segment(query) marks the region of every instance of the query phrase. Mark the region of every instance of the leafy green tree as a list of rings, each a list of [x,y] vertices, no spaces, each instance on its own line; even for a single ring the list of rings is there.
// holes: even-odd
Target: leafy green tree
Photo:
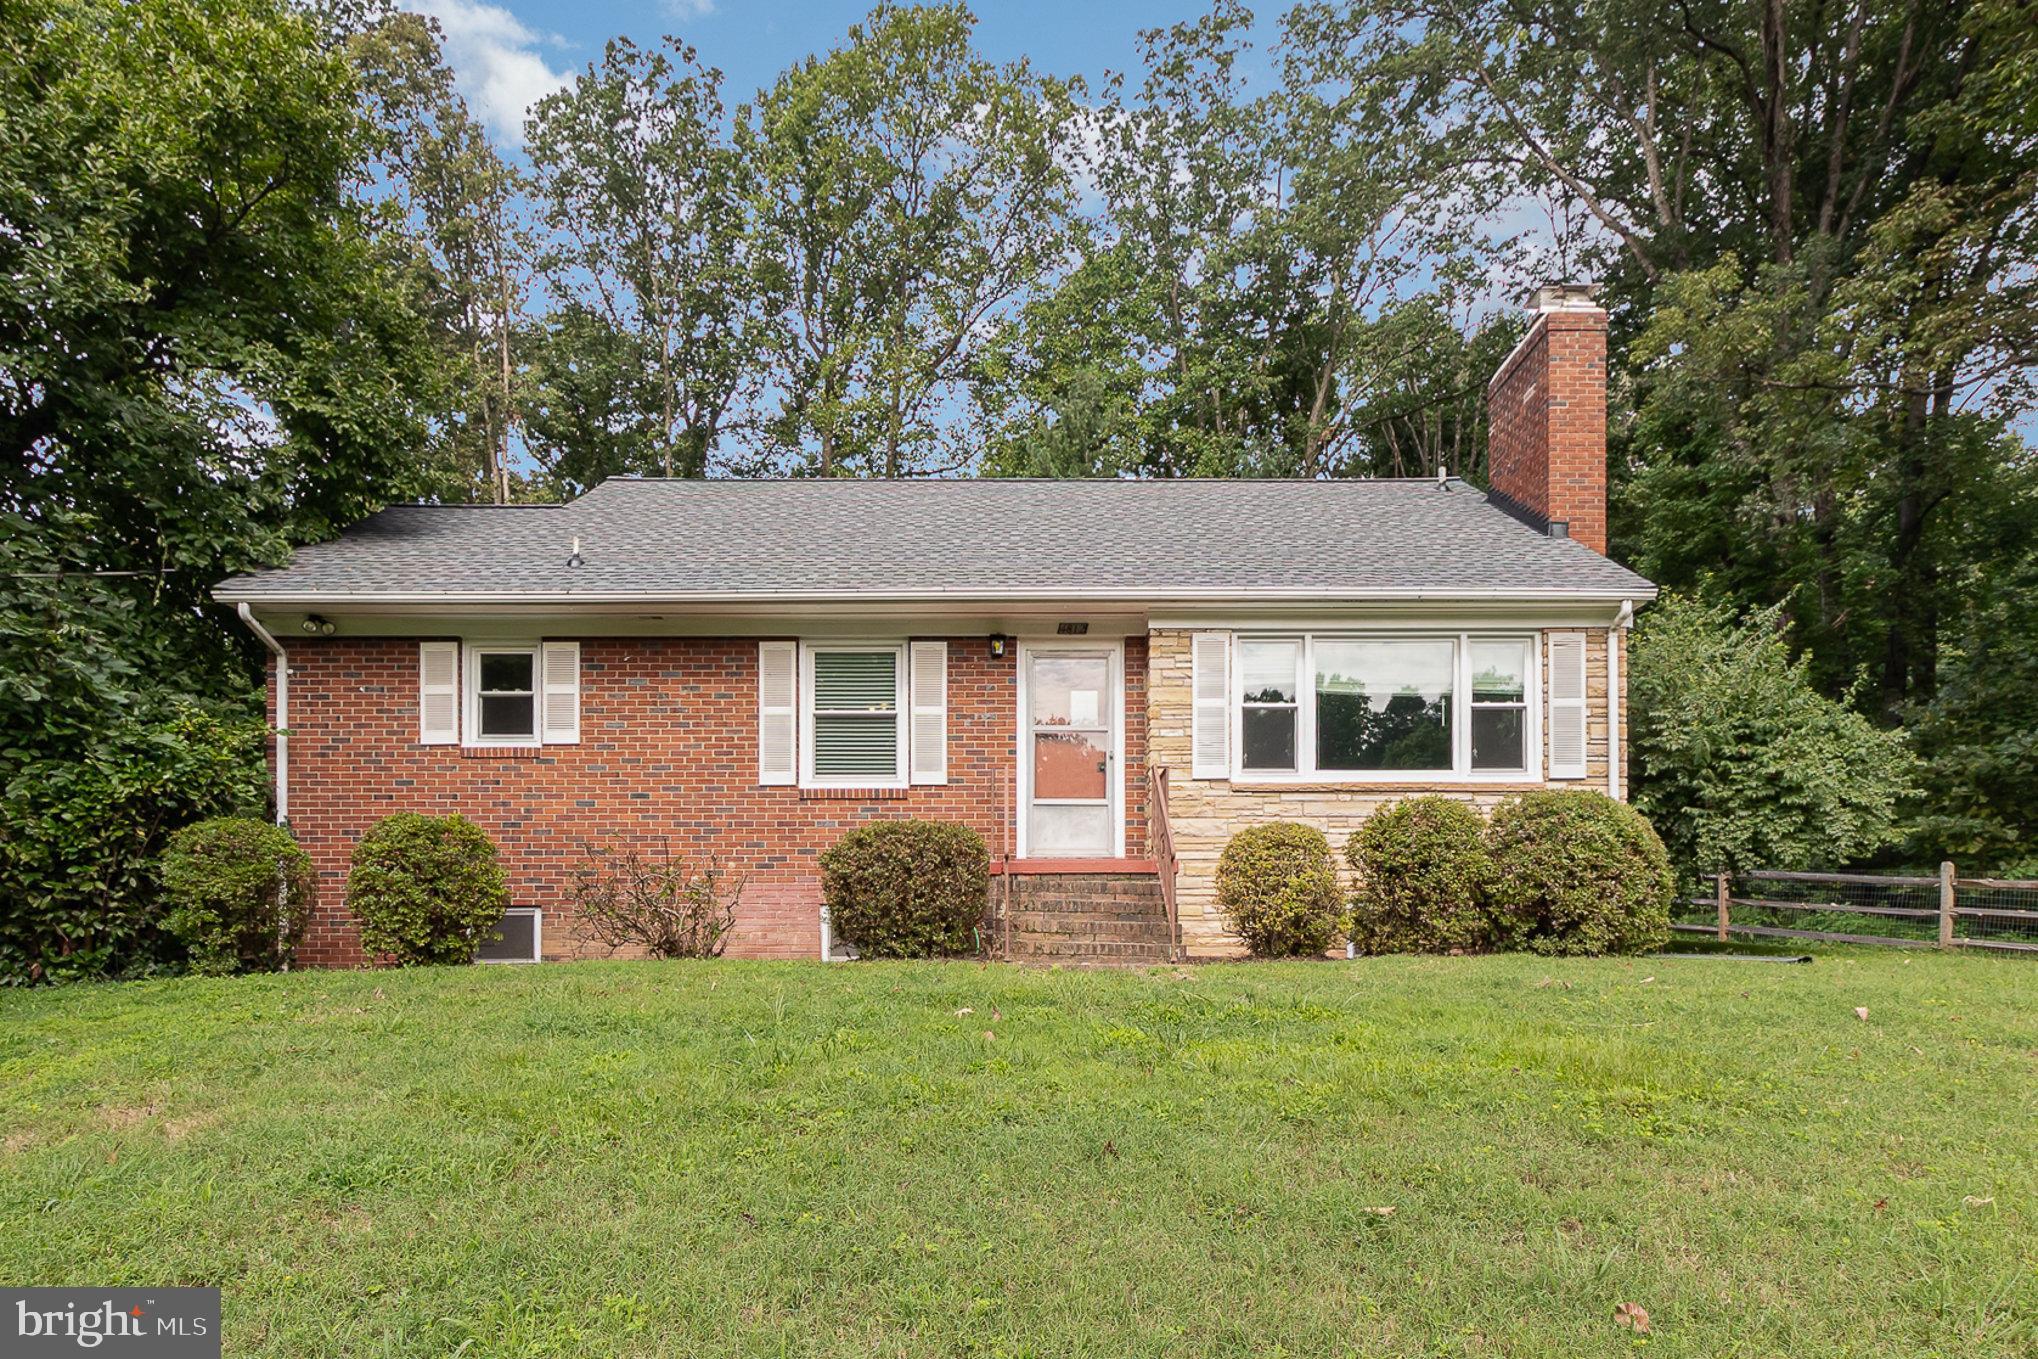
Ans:
[[[1368,329],[1364,361],[1353,364],[1341,430],[1328,431],[1340,441],[1331,445],[1340,474],[1401,477],[1433,477],[1441,471],[1486,484],[1487,385],[1521,334],[1520,320],[1512,311],[1478,320],[1467,310],[1453,310],[1453,289],[1441,288],[1383,307]]]
[[[569,302],[528,323],[518,346],[525,360],[520,389],[525,447],[547,485],[563,496],[578,496],[612,474],[659,472],[665,446],[654,423],[645,416],[659,406],[655,379],[633,333],[617,329],[600,309]]]
[[[1804,658],[1792,659],[1775,608],[1737,619],[1731,607],[1667,594],[1645,613],[1632,641],[1629,692],[1634,804],[1654,823],[1681,874],[1753,867],[1792,870],[1847,865],[1897,841],[1903,800],[1913,789],[1917,763],[1902,733],[1882,730],[1846,704],[1818,693]]]
[[[1090,124],[1097,146],[1091,161],[1102,219],[1081,237],[1078,263],[1003,330],[977,396],[992,434],[991,470],[1127,468],[1154,475],[1346,475],[1379,472],[1477,471],[1484,428],[1473,384],[1440,367],[1438,380],[1414,377],[1434,345],[1465,351],[1452,311],[1478,284],[1472,264],[1487,247],[1464,229],[1422,136],[1378,115],[1379,92],[1306,44],[1290,46],[1277,87],[1253,96],[1245,78],[1252,14],[1228,1],[1197,20],[1142,34],[1144,78],[1134,87],[1114,76]],[[1067,446],[1086,437],[1101,437],[1113,451],[1088,468]]]
[[[13,536],[0,545],[0,757],[0,985],[63,981],[145,966],[157,952],[160,912],[157,856],[176,827],[207,815],[259,812],[266,800],[262,759],[266,726],[247,696],[210,697],[174,683],[187,663],[175,636],[167,636],[150,608],[106,582],[41,573],[28,526],[8,520]]]
[[[581,485],[606,473],[656,471],[668,476],[704,476],[738,399],[755,382],[756,292],[751,266],[751,223],[744,207],[747,170],[725,131],[719,71],[701,67],[692,48],[673,40],[648,51],[620,37],[571,86],[540,101],[531,117],[529,150],[539,199],[555,241],[545,260],[548,287],[567,320],[547,328],[543,361],[551,394],[558,394],[565,373],[611,373],[618,355],[630,354],[643,370],[643,382],[602,382],[610,423],[629,417],[642,433],[601,439],[572,455],[581,464],[601,453],[626,459],[618,465],[574,467],[569,474]],[[594,349],[572,358],[562,348],[585,339]]]
[[[992,323],[1042,280],[1066,253],[1076,186],[1070,163],[1076,134],[1071,86],[1036,74],[1024,61],[996,66],[972,46],[973,17],[961,4],[899,9],[886,5],[850,30],[847,45],[791,68],[738,119],[738,148],[755,175],[751,185],[772,338],[765,379],[776,403],[765,432],[783,462],[820,474],[863,473],[887,476],[967,468],[978,452],[953,417],[987,350]]]
[[[403,275],[403,252],[353,190],[369,144],[348,62],[320,46],[307,21],[279,0],[171,0],[139,7],[105,0],[31,0],[0,13],[0,304],[0,509],[25,543],[23,565],[48,571],[114,572],[167,637],[182,638],[180,680],[200,692],[245,688],[245,640],[202,609],[211,584],[234,570],[283,559],[292,542],[324,536],[414,486],[423,430],[417,407],[434,355]]]
[[[0,971],[10,979],[52,979],[143,963],[153,948],[154,857],[168,831],[195,817],[261,810],[263,730],[251,638],[207,602],[212,583],[240,569],[283,560],[294,543],[326,536],[392,498],[433,488],[421,458],[436,351],[412,281],[413,248],[362,195],[371,143],[353,67],[311,20],[281,0],[26,0],[0,9],[0,634]]]
[[[1626,450],[1613,467],[1625,486],[1614,521],[1614,550],[1668,585],[1693,586],[1708,572],[1745,607],[1782,603],[1822,689],[1837,696],[1865,666],[1876,674],[1872,704],[1886,720],[1934,692],[1940,635],[1957,621],[1969,552],[1991,553],[1972,531],[2020,451],[2002,436],[2028,411],[2038,325],[2038,138],[2031,135],[2038,29],[2017,0],[1901,5],[1614,0],[1567,6],[1368,0],[1305,5],[1291,22],[1320,70],[1349,73],[1382,94],[1386,115],[1425,130],[1456,174],[1463,207],[1488,212],[1528,194],[1577,208],[1593,229],[1565,246],[1566,261],[1605,279],[1616,322],[1614,363],[1628,368]]]
[[[515,342],[531,290],[535,240],[524,218],[524,177],[497,151],[456,90],[442,55],[437,21],[416,13],[385,12],[347,32],[344,49],[359,73],[367,112],[377,132],[377,157],[392,208],[400,213],[419,254],[420,315],[433,327],[441,348],[439,415],[433,426],[435,454],[459,480],[476,482],[484,496],[500,504],[511,500],[518,394]]]
[[[2023,878],[2038,877],[2038,552],[2038,496],[2008,494],[1984,528],[2001,542],[2023,544],[2022,555],[1992,570],[1972,572],[1975,599],[1963,629],[1949,638],[1941,657],[1940,683],[1931,699],[1905,714],[1925,767],[1911,814],[1914,829],[1908,856],[1923,864],[1951,858],[1965,871]]]

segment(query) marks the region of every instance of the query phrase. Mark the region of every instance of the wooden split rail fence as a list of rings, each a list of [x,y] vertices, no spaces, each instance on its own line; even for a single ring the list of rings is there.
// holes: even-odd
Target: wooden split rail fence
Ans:
[[[2038,881],[1960,877],[1950,861],[1934,877],[1761,870],[1707,876],[1713,895],[1688,899],[1691,907],[1715,906],[1717,919],[1710,924],[1687,919],[1674,925],[1679,931],[1715,934],[1722,942],[1734,934],[1907,947],[1978,948],[2038,954]],[[1864,923],[1852,930],[1800,927],[1775,922],[1795,919],[1807,925],[1835,925],[1834,916],[1860,918]]]

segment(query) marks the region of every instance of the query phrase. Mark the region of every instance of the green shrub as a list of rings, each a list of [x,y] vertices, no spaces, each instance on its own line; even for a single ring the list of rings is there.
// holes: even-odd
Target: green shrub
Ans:
[[[1546,954],[1636,953],[1667,943],[1675,883],[1664,846],[1647,820],[1632,807],[1591,790],[1539,790],[1511,796],[1494,809],[1486,837],[1494,871],[1491,899],[1502,941]]]
[[[1353,898],[1353,939],[1364,953],[1469,951],[1490,946],[1494,932],[1488,897],[1494,870],[1484,842],[1484,820],[1474,807],[1450,797],[1432,795],[1407,799],[1378,810],[1348,839],[1346,857],[1358,879]]]
[[[248,817],[219,817],[187,826],[173,835],[160,863],[164,894],[170,907],[163,928],[187,947],[194,970],[207,974],[271,970],[288,962],[301,939],[316,899],[316,875],[311,860],[286,828]]]
[[[876,958],[921,958],[972,952],[988,900],[988,853],[980,834],[956,824],[911,819],[870,824],[850,830],[821,856],[823,893],[834,934],[855,946],[861,956]]]
[[[1319,830],[1296,823],[1277,822],[1248,827],[1235,834],[1221,854],[1216,877],[1216,896],[1231,929],[1241,937],[1255,957],[1318,956],[1327,951],[1343,925],[1342,893],[1328,842]]]
[[[472,962],[480,944],[490,938],[509,904],[509,896],[495,847],[481,829],[460,816],[435,817],[400,812],[380,822],[365,834],[353,853],[346,902],[360,924],[362,947],[372,956],[388,956],[400,965]]]
[[[1687,876],[1727,868],[1801,869],[1845,864],[1873,853],[1901,836],[1901,804],[1915,781],[1917,763],[1902,732],[1882,730],[1846,703],[1821,695],[1808,672],[1808,658],[1792,659],[1777,607],[1738,618],[1726,607],[1668,595],[1645,611],[1633,639],[1629,683],[1634,804],[1658,826],[1678,871]]]
[[[262,757],[267,725],[232,708],[122,694],[109,696],[92,732],[78,734],[67,717],[25,715],[0,750],[0,985],[57,982],[108,975],[140,975],[158,967],[168,955],[161,930],[161,855],[172,830],[208,816],[259,811],[266,795]],[[11,716],[8,703],[0,700],[0,720]],[[51,733],[59,727],[72,735],[64,742]]]

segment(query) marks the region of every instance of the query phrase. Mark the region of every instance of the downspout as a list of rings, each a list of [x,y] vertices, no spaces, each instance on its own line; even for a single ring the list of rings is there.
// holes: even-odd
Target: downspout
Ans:
[[[1607,634],[1608,714],[1608,794],[1617,801],[1624,798],[1621,718],[1625,703],[1621,687],[1620,654],[1622,637],[1632,624],[1634,608],[1631,600],[1624,600]]]
[[[249,604],[244,602],[237,606],[238,616],[276,658],[277,681],[276,721],[275,822],[284,826],[288,820],[288,713],[290,669],[286,653],[277,640],[255,617]]]

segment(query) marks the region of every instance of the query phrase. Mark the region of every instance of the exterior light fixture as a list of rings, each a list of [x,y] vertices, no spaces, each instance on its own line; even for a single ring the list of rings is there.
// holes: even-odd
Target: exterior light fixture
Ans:
[[[1006,655],[1010,639],[1002,634],[991,634],[988,640],[990,657],[994,659],[1001,659]]]
[[[335,624],[321,616],[315,614],[306,616],[301,625],[302,629],[307,635],[328,636],[333,635],[336,630]]]

